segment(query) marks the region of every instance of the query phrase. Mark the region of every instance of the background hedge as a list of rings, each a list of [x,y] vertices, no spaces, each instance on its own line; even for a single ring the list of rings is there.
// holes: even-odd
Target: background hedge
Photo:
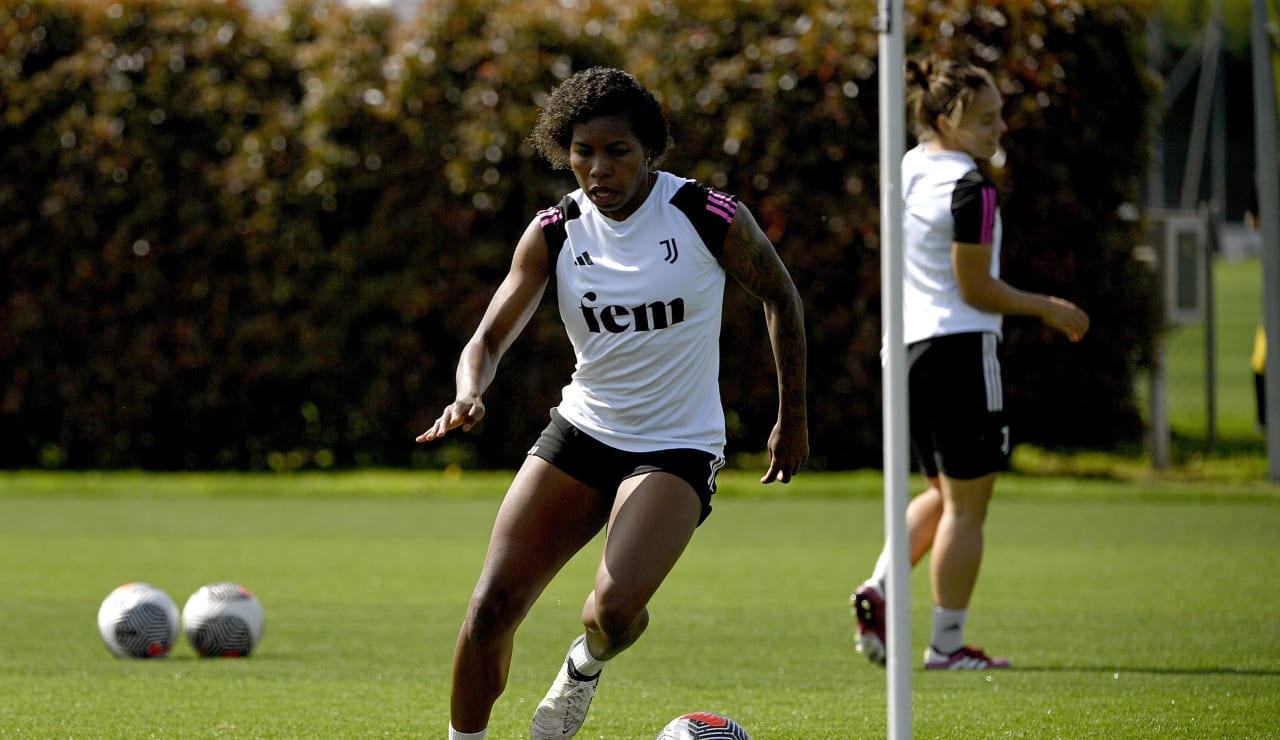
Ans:
[[[455,358],[505,270],[516,238],[533,214],[575,185],[535,157],[526,139],[546,91],[574,71],[594,64],[622,65],[658,92],[676,127],[676,146],[665,167],[737,194],[754,211],[792,271],[808,311],[812,464],[827,468],[878,466],[881,458],[876,4],[841,0],[626,2],[431,0],[413,19],[327,2],[292,2],[276,16],[256,17],[236,2],[0,0],[0,466],[286,469],[362,465],[516,465],[572,369],[572,355],[550,300],[509,354],[487,401],[490,416],[470,435],[426,449],[411,442],[452,397]],[[1139,224],[1121,219],[1122,205],[1141,202],[1152,91],[1141,61],[1142,18],[1151,3],[929,2],[908,2],[908,53],[937,48],[972,55],[992,69],[1007,95],[1009,164],[992,173],[1003,189],[1005,274],[1014,285],[1069,297],[1091,312],[1094,329],[1085,343],[1070,345],[1030,319],[1007,319],[1005,365],[1018,440],[1108,448],[1137,441],[1143,431],[1132,388],[1153,353],[1158,306],[1150,275],[1131,256]],[[776,388],[759,306],[735,286],[726,296],[722,380],[733,454],[763,449],[776,407]]]

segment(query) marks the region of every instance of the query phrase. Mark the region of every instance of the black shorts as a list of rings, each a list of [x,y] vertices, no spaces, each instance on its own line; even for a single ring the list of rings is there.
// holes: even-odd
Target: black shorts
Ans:
[[[910,435],[914,456],[923,473],[931,478],[941,473],[955,479],[971,479],[1007,469],[1010,451],[1009,429],[1003,405],[1003,386],[997,350],[998,336],[990,333],[964,333],[931,338],[908,345]]]
[[[553,407],[550,422],[528,453],[544,460],[578,480],[600,490],[612,500],[621,481],[634,476],[660,471],[675,475],[687,482],[699,497],[702,509],[698,524],[703,523],[711,511],[711,498],[716,489],[716,476],[725,463],[724,459],[704,451],[683,448],[637,453],[623,451],[602,443],[568,422]]]

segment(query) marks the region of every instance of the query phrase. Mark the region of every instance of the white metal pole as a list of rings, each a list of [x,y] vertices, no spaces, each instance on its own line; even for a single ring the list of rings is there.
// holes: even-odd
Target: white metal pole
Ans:
[[[880,0],[879,33],[879,94],[881,195],[880,202],[882,319],[885,355],[883,374],[884,515],[887,550],[890,556],[886,589],[888,730],[889,740],[907,740],[912,737],[910,651],[909,557],[906,518],[908,492],[906,355],[903,326],[903,263],[901,158],[905,147],[904,49],[903,0]]]

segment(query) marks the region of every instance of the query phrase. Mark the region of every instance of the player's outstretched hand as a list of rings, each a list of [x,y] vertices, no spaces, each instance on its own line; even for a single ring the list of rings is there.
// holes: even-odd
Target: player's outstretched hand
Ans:
[[[460,426],[464,432],[468,431],[484,417],[485,409],[483,402],[478,398],[456,400],[447,406],[439,418],[435,421],[431,427],[416,438],[419,443],[430,442],[445,436],[448,432]]]
[[[785,428],[780,421],[772,430],[768,445],[770,456],[770,466],[760,482],[766,484],[776,481],[786,484],[792,480],[807,457],[808,453],[807,429],[804,423]]]
[[[1090,326],[1089,316],[1081,309],[1071,302],[1061,298],[1051,297],[1049,310],[1045,314],[1043,319],[1048,325],[1061,332],[1072,342],[1078,342],[1084,337]]]

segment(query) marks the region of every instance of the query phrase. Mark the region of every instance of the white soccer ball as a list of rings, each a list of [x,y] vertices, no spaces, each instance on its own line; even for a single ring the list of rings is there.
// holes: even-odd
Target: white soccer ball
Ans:
[[[203,586],[191,595],[182,609],[183,630],[188,641],[201,657],[247,657],[255,649],[263,634],[265,617],[261,602],[246,588],[233,582],[220,582]]]
[[[130,582],[117,587],[101,603],[98,613],[98,627],[101,638],[112,653],[121,658],[153,658],[166,656],[177,642],[179,633],[179,613],[175,602],[166,592],[150,584],[139,582]]]
[[[663,728],[655,740],[750,740],[750,734],[732,719],[722,715],[706,712],[696,712],[683,715],[674,719]]]

